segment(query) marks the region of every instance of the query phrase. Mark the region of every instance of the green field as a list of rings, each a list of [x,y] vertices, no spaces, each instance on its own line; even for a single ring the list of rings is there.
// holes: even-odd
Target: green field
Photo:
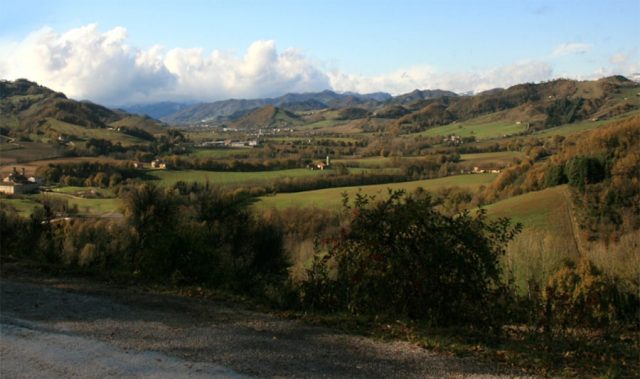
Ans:
[[[115,196],[112,192],[107,189],[96,187],[65,186],[52,189],[52,191],[58,193],[67,194],[80,197],[93,197],[110,198],[114,198]]]
[[[62,193],[48,192],[42,196],[48,196],[54,198],[64,199],[68,201],[69,206],[77,206],[80,215],[95,216],[103,216],[107,214],[120,213],[120,199],[116,198],[104,198],[92,199],[84,198]]]
[[[305,137],[266,137],[267,141],[282,142],[282,143],[291,142],[298,142],[309,143],[314,144],[320,141],[326,141],[326,140],[335,142],[340,143],[340,142],[349,143],[354,143],[358,141],[358,139],[351,137],[344,137],[321,136],[317,137],[311,137],[313,138]]]
[[[5,198],[0,198],[0,204],[6,204],[16,209],[17,212],[22,216],[26,217],[30,216],[33,212],[34,208],[41,205],[30,198],[13,198],[9,199]]]
[[[254,183],[263,182],[286,177],[298,177],[323,175],[327,172],[319,171],[314,171],[307,169],[302,168],[298,169],[293,169],[273,171],[249,172],[226,172],[212,171],[190,170],[179,171],[163,170],[150,170],[148,173],[158,179],[161,186],[173,186],[177,181],[192,182],[204,182],[208,181],[215,185],[220,185],[246,183]]]
[[[462,154],[460,157],[461,161],[466,162],[472,162],[479,165],[490,163],[495,163],[501,165],[506,166],[512,163],[516,159],[521,159],[525,157],[524,153],[517,151],[502,151],[500,152],[477,153],[469,154]]]
[[[635,116],[640,115],[640,111],[633,111],[620,116],[610,118],[605,120],[593,121],[588,120],[571,124],[562,125],[557,127],[546,129],[532,134],[537,137],[545,137],[558,135],[565,136],[596,128],[614,121],[616,121]]]
[[[509,135],[522,132],[526,127],[526,123],[521,124],[517,124],[513,122],[498,122],[476,123],[472,120],[471,121],[456,123],[443,126],[433,127],[417,134],[418,135],[429,137],[453,135],[457,135],[463,137],[475,136],[478,140],[503,137],[505,135]],[[412,134],[411,136],[415,136],[416,134]]]
[[[12,164],[37,160],[53,158],[60,156],[62,154],[55,148],[57,147],[51,145],[37,142],[16,142],[19,146],[12,144],[14,148],[6,150],[2,150],[0,154],[0,163]]]
[[[223,149],[198,149],[188,155],[197,158],[226,158],[240,156],[246,156],[252,150],[242,148],[240,149],[226,148]]]
[[[572,232],[570,221],[566,204],[566,186],[555,186],[557,187],[548,188],[541,191],[531,192],[521,195],[512,197],[489,205],[485,207],[491,216],[502,217],[510,217],[515,222],[520,222],[527,228],[533,228],[545,231],[556,232],[564,234]]]
[[[329,127],[333,127],[344,124],[348,123],[348,121],[340,120],[334,120],[330,119],[328,120],[324,120],[311,123],[299,126],[294,129],[299,130],[307,130],[324,128]]]
[[[331,162],[335,164],[344,164],[350,167],[372,168],[389,167],[393,167],[397,159],[399,161],[406,160],[426,158],[423,156],[393,157],[386,157],[374,156],[372,157],[357,158],[335,159]],[[495,163],[500,164],[505,166],[513,162],[513,158],[524,158],[525,154],[518,151],[502,151],[500,152],[477,153],[471,154],[462,154],[460,157],[461,161],[466,162],[472,162],[478,164]]]
[[[28,195],[23,198],[4,199],[0,199],[0,203],[4,203],[14,207],[21,215],[27,217],[32,214],[34,208],[41,206],[41,200],[44,198],[60,199],[67,200],[70,207],[77,206],[79,215],[86,216],[103,216],[111,214],[116,214],[121,212],[120,205],[120,200],[116,198],[105,198],[91,199],[79,197],[64,193],[54,192],[47,192],[42,194]]]
[[[496,174],[479,174],[477,175],[461,175],[435,179],[396,183],[374,185],[332,188],[326,189],[293,193],[280,194],[262,197],[256,206],[264,209],[273,208],[306,207],[331,208],[336,209],[341,205],[342,199],[342,193],[347,192],[351,198],[360,191],[365,194],[380,196],[386,196],[388,189],[397,190],[403,189],[410,192],[420,187],[426,190],[435,190],[446,187],[462,187],[474,190],[481,186],[490,184],[495,178]]]
[[[372,157],[357,158],[339,159],[335,159],[331,161],[335,164],[344,164],[349,167],[375,168],[392,166],[393,162],[393,158],[387,157],[374,156]],[[420,157],[404,157],[410,160],[410,158],[414,159]]]
[[[575,259],[579,257],[578,243],[579,237],[575,235],[573,223],[570,211],[571,206],[567,186],[563,185],[521,195],[506,199],[486,207],[490,217],[510,217],[512,221],[522,223],[524,228],[509,245],[503,260],[507,272],[513,275],[514,282],[521,294],[525,294],[530,282],[545,283],[550,275],[557,271],[565,259]]]
[[[72,135],[84,139],[94,138],[99,139],[106,139],[114,143],[120,143],[124,146],[136,144],[145,143],[142,140],[114,130],[99,128],[89,128],[76,125],[60,121],[52,118],[47,119],[51,129],[61,134]]]

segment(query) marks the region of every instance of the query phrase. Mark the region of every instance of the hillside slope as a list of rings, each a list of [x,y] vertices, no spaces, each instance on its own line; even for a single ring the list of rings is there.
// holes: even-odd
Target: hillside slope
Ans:
[[[121,138],[115,137],[112,129],[123,128],[128,130],[139,129],[149,133],[162,133],[164,129],[161,123],[151,118],[134,115],[121,111],[116,111],[94,103],[76,101],[68,98],[63,94],[24,79],[13,81],[0,81],[0,134],[27,141],[54,143],[59,138],[99,138],[121,142],[132,138],[125,137]]]
[[[270,105],[257,109],[238,119],[231,124],[232,127],[240,129],[257,128],[282,128],[289,127],[300,124],[303,121],[296,115],[283,109]]]
[[[595,120],[609,118],[640,109],[640,98],[636,92],[640,90],[640,85],[621,76],[614,76],[593,81],[578,81],[562,79],[536,84],[527,83],[514,86],[507,89],[496,89],[473,96],[446,97],[419,102],[420,108],[397,119],[396,125],[406,131],[419,131],[432,127],[460,121],[464,121],[499,112],[500,118],[493,121],[517,122],[527,125],[527,130],[536,130],[590,119]]]

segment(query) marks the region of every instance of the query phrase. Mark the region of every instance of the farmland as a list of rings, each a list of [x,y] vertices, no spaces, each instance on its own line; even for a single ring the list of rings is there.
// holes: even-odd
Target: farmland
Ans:
[[[486,208],[490,215],[497,217],[510,217],[513,221],[522,223],[525,227],[563,234],[571,234],[571,227],[566,206],[566,186],[557,186],[540,191],[532,192],[503,200],[486,206]]]
[[[523,132],[526,128],[526,124],[512,122],[496,121],[486,121],[481,119],[462,122],[458,122],[443,126],[434,127],[418,134],[418,135],[427,137],[440,136],[457,135],[461,137],[466,137],[475,136],[478,140],[495,138],[499,138],[504,136]]]
[[[211,171],[189,170],[176,171],[166,170],[149,171],[149,174],[157,179],[160,186],[171,186],[179,181],[188,182],[209,182],[215,185],[222,185],[244,183],[248,184],[253,183],[259,183],[286,177],[300,177],[321,175],[326,174],[322,171],[314,171],[307,169],[299,168],[301,169],[295,169],[272,171],[250,172],[217,172]]]
[[[256,206],[263,209],[272,208],[305,207],[314,207],[332,209],[336,209],[340,207],[343,193],[347,193],[352,199],[355,194],[360,193],[382,197],[387,195],[389,189],[394,190],[403,190],[411,192],[419,188],[427,190],[435,190],[447,187],[462,187],[474,190],[483,185],[489,184],[495,179],[496,175],[492,174],[479,174],[477,175],[464,175],[454,176],[436,179],[415,181],[410,182],[363,186],[359,187],[342,187],[302,192],[295,193],[279,194],[261,197]]]

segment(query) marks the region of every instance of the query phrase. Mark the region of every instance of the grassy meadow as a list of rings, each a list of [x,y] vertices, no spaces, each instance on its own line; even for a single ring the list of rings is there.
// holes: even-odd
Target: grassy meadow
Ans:
[[[567,185],[562,185],[509,198],[487,206],[486,208],[490,217],[509,217],[514,222],[520,222],[524,227],[522,231],[509,245],[504,260],[504,264],[512,276],[518,289],[522,292],[526,292],[530,283],[545,283],[549,276],[559,268],[564,260],[570,258],[575,259],[579,257],[578,243],[580,236],[575,234],[571,213],[571,207]]]
[[[258,183],[286,177],[300,177],[322,175],[327,173],[323,171],[314,171],[303,168],[298,169],[293,169],[273,171],[247,172],[227,172],[213,171],[191,170],[176,171],[168,170],[150,170],[148,173],[157,179],[160,186],[171,186],[179,181],[190,182],[204,182],[208,181],[212,184],[217,185],[221,185],[245,183]]]
[[[338,209],[342,202],[342,194],[346,192],[351,198],[359,192],[369,195],[382,196],[386,196],[389,189],[396,190],[404,190],[410,192],[415,190],[420,187],[426,190],[435,190],[446,187],[461,187],[475,190],[481,186],[490,184],[495,178],[496,174],[479,174],[477,175],[463,175],[453,176],[435,179],[414,181],[409,182],[347,187],[332,188],[294,193],[279,194],[261,197],[256,207],[264,209],[274,208],[303,207],[314,207],[332,209]]]
[[[99,128],[88,128],[68,123],[51,118],[48,118],[47,121],[50,126],[51,130],[61,134],[72,135],[84,139],[88,139],[92,138],[99,139],[106,139],[114,143],[120,143],[124,146],[128,146],[145,142],[137,138],[114,130]]]

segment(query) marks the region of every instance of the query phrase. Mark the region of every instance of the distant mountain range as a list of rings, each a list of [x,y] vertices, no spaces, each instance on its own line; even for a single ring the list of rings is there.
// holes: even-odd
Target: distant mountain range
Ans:
[[[192,105],[168,102],[126,108],[131,112],[138,112],[158,117],[170,124],[195,124],[203,121],[240,129],[292,127],[326,121],[344,123],[359,120],[361,125],[374,124],[383,129],[391,127],[405,133],[421,131],[432,127],[484,117],[482,122],[509,123],[526,123],[530,128],[541,129],[585,120],[606,119],[639,109],[640,84],[621,76],[613,76],[593,81],[580,81],[559,79],[547,82],[519,84],[506,89],[494,89],[474,95],[458,95],[449,91],[435,90],[415,91],[394,97],[385,93],[362,94],[325,91],[314,93],[288,94],[275,98],[245,100],[235,99]],[[46,140],[57,135],[96,135],[95,129],[137,128],[152,133],[161,133],[167,126],[153,118],[135,115],[88,102],[70,100],[63,94],[26,80],[0,81],[0,134],[5,135]]]
[[[126,112],[141,115],[145,115],[159,120],[165,117],[178,112],[193,105],[193,103],[167,102],[159,102],[157,103],[145,104],[128,106],[123,108]]]
[[[369,94],[345,93],[341,94],[328,90],[320,92],[310,93],[291,93],[275,98],[245,99],[231,99],[182,107],[174,112],[161,110],[166,108],[174,109],[178,104],[168,103],[166,107],[159,103],[145,106],[125,107],[127,111],[135,113],[145,113],[153,117],[147,110],[151,110],[156,114],[165,113],[159,117],[162,121],[173,124],[188,123],[233,121],[258,108],[269,106],[274,106],[291,112],[300,111],[309,111],[330,108],[360,107],[367,109],[373,109],[393,97],[389,94],[380,92]]]
[[[408,104],[420,100],[427,100],[435,97],[450,96],[457,96],[454,92],[438,90],[415,91],[395,97],[385,92],[379,92],[367,94],[360,94],[352,92],[338,93],[328,90],[320,92],[308,93],[291,93],[275,98],[243,99],[232,99],[192,105],[183,103],[165,102],[124,107],[127,112],[150,116],[172,124],[183,124],[203,122],[232,122],[256,109],[268,106],[274,106],[290,112],[309,111],[324,109],[362,108],[366,110],[372,111],[387,103]]]

